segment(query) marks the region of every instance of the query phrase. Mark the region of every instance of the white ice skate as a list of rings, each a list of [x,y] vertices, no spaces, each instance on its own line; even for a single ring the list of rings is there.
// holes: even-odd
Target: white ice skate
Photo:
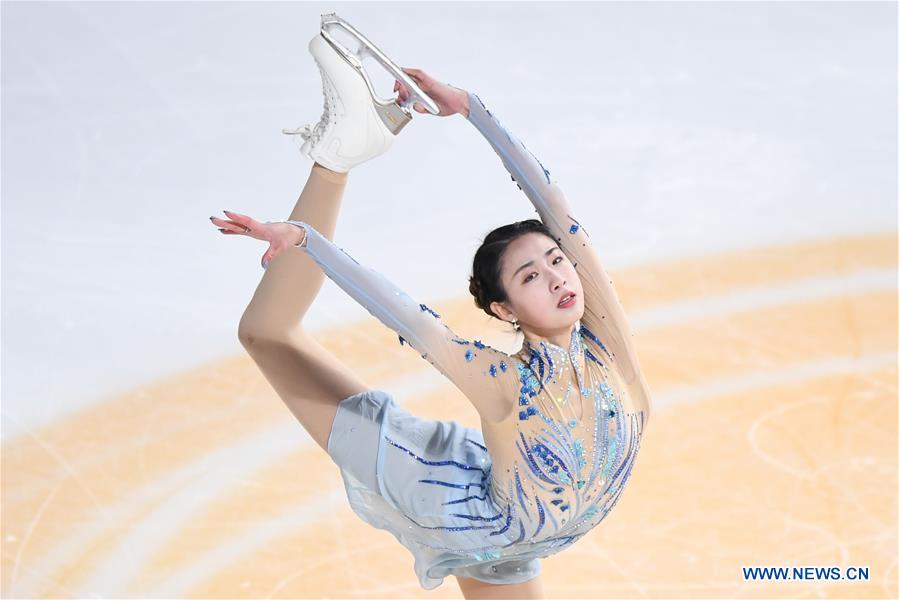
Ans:
[[[308,47],[320,70],[324,100],[324,111],[320,120],[314,127],[308,125],[292,130],[281,130],[285,134],[301,136],[304,141],[300,151],[306,156],[333,171],[344,172],[359,164],[386,152],[399,132],[413,117],[409,106],[417,101],[434,115],[440,111],[435,102],[421,90],[411,78],[351,25],[333,13],[322,15],[321,32],[312,38]],[[362,65],[362,58],[367,54],[373,57],[410,90],[410,96],[402,105],[397,101],[399,94],[391,98],[380,98],[375,91],[370,78]],[[349,51],[327,31],[336,26],[342,27],[361,43],[355,54]]]

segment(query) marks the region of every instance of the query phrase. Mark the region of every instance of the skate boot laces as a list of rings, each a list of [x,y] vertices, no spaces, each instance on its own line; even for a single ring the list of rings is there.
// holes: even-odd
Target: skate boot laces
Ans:
[[[335,122],[332,117],[334,112],[334,90],[333,85],[325,73],[323,69],[319,66],[322,82],[322,92],[324,97],[323,112],[318,123],[314,127],[309,124],[297,128],[292,130],[286,129],[282,129],[282,133],[289,135],[300,135],[304,142],[303,147],[307,149],[316,145],[330,128],[331,125]]]

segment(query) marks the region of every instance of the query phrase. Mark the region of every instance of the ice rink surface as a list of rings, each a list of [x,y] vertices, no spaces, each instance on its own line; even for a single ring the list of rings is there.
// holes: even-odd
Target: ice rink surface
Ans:
[[[312,166],[282,129],[317,123],[323,109],[320,74],[307,50],[323,12],[337,11],[396,61],[476,93],[560,182],[616,281],[656,398],[658,437],[647,446],[630,491],[594,552],[624,538],[631,561],[601,563],[622,580],[600,590],[605,596],[833,595],[834,587],[749,587],[732,572],[715,573],[703,549],[758,546],[753,562],[772,562],[777,540],[802,538],[781,563],[837,564],[848,557],[880,567],[866,594],[895,596],[895,481],[897,146],[897,6],[896,2],[378,3],[3,3],[2,11],[2,435],[4,447],[4,597],[161,595],[296,595],[421,594],[404,562],[395,572],[396,588],[356,573],[335,590],[327,566],[291,580],[290,571],[330,543],[334,566],[348,553],[332,531],[372,536],[370,566],[394,541],[354,521],[323,453],[303,484],[278,492],[286,500],[233,539],[215,541],[194,561],[184,543],[189,517],[202,506],[210,527],[237,519],[217,496],[295,475],[295,460],[278,476],[262,469],[312,449],[237,340],[237,324],[261,275],[262,242],[221,236],[207,219],[228,209],[264,220],[287,218]],[[416,116],[387,153],[351,172],[335,241],[363,264],[373,267],[472,335],[499,328],[471,306],[467,283],[474,251],[491,228],[537,215],[485,140],[463,117]],[[327,280],[306,321],[340,357],[426,415],[450,419],[440,398],[450,394],[460,412],[469,408],[338,287]],[[658,497],[686,479],[666,463],[676,446],[700,487],[703,471],[725,479],[740,467],[751,473],[681,520],[667,521]],[[870,506],[867,491],[844,499],[857,535],[849,536],[825,507],[803,524],[795,516],[833,483],[819,478],[835,468],[862,488],[894,490]],[[661,568],[647,559],[672,547],[675,533],[695,531],[717,510],[747,526],[683,549]],[[254,583],[233,571],[233,564],[268,565],[259,554],[286,525],[304,541]],[[795,511],[740,513],[771,498],[777,489],[791,496]],[[782,437],[790,421],[819,436],[808,448]],[[390,348],[387,360],[369,364],[370,351],[346,340],[378,340]],[[650,518],[656,533],[630,537],[625,525]],[[777,528],[782,537],[752,538],[754,519]],[[119,475],[107,463],[112,451],[136,459]],[[586,598],[598,588],[572,583],[563,591]],[[382,96],[391,95],[392,78],[374,71]],[[241,497],[229,505],[243,511],[261,501]],[[182,426],[185,439],[153,446]],[[840,405],[822,412],[806,404],[816,399]],[[834,460],[807,472],[825,448]],[[242,431],[247,413],[267,424]],[[834,549],[827,558],[803,554],[816,547]],[[211,471],[219,476],[189,489],[185,486]],[[717,552],[738,564],[753,563],[747,556]],[[769,482],[766,494],[745,482]],[[749,449],[726,450],[739,438]],[[445,584],[440,598],[459,593]],[[211,440],[212,430],[234,438]]]

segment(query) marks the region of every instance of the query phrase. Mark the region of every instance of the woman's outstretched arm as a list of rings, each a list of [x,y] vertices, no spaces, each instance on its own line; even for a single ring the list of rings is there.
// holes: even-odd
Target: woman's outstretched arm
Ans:
[[[649,391],[641,371],[632,339],[632,332],[624,310],[586,230],[575,217],[575,212],[564,193],[550,173],[522,142],[503,126],[475,93],[464,92],[467,96],[467,110],[459,110],[490,143],[514,181],[530,200],[539,216],[577,269],[583,287],[585,309],[582,322],[611,352],[623,378],[629,385],[634,401],[644,406],[648,416],[650,405]]]
[[[550,173],[519,139],[512,135],[486,107],[478,95],[442,82],[420,69],[404,68],[417,84],[439,104],[444,117],[459,113],[475,126],[491,145],[512,178],[531,201],[541,219],[576,268],[583,286],[585,311],[581,321],[613,356],[622,378],[628,383],[630,392],[636,404],[644,407],[648,417],[650,406],[649,390],[642,374],[632,340],[632,334],[627,318],[611,282],[585,229],[579,222],[566,197]],[[401,100],[409,99],[409,91],[397,81],[395,87]],[[425,114],[427,110],[418,103],[413,106],[417,112]]]
[[[519,383],[516,362],[507,354],[475,340],[471,341],[458,336],[442,322],[438,314],[415,300],[380,273],[359,263],[345,251],[309,225],[300,221],[283,221],[306,231],[295,250],[307,252],[329,278],[385,325],[398,334],[400,344],[408,344],[442,373],[468,398],[486,421],[496,422],[507,418],[517,406]]]

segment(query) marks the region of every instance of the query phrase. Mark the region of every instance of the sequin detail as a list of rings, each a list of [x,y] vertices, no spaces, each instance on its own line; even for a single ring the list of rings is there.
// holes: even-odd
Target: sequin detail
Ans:
[[[419,483],[429,485],[438,485],[457,489],[468,490],[472,487],[479,487],[483,488],[487,487],[486,478],[487,472],[484,468],[452,460],[437,461],[425,459],[388,436],[385,436],[385,441],[394,447],[399,449],[423,464],[434,466],[449,466],[468,471],[479,471],[483,474],[480,483],[461,483],[436,479],[418,479]],[[455,532],[460,531],[469,531],[475,529],[495,529],[494,525],[480,526],[476,525],[460,526],[427,526],[420,523],[407,514],[406,517],[421,529],[436,529]],[[487,516],[461,512],[459,513],[449,513],[448,516],[470,521],[496,521],[503,517],[502,513]],[[453,504],[472,499],[487,499],[486,495],[482,497],[476,496],[468,496],[450,501],[443,504]],[[486,448],[479,444],[475,444],[482,448],[486,453]]]
[[[569,346],[564,349],[544,340],[535,346],[526,342],[522,350],[522,361],[515,364],[519,378],[518,438],[515,442],[521,462],[528,466],[522,473],[515,464],[514,486],[510,485],[507,497],[515,499],[515,505],[522,513],[522,526],[526,525],[525,516],[530,516],[529,508],[536,508],[537,525],[529,536],[532,540],[548,527],[558,534],[597,524],[615,503],[633,463],[639,436],[633,422],[638,419],[630,414],[631,422],[622,421],[622,407],[610,382],[606,366],[587,345],[586,340],[611,359],[611,355],[597,337],[585,326],[579,323],[573,330]],[[569,404],[577,398],[569,382],[562,398],[549,394],[548,385],[559,386],[570,379],[577,381],[581,402],[581,419],[570,415],[563,420],[564,410],[574,410]],[[554,538],[570,544],[583,533]],[[524,425],[537,417],[539,426]],[[573,434],[583,430],[589,437]]]
[[[436,318],[440,319],[440,315],[422,303],[422,304],[419,305],[422,311],[426,311]]]
[[[549,555],[575,542],[604,519],[618,501],[632,469],[639,449],[644,414],[630,412],[627,394],[612,353],[601,338],[580,321],[573,326],[569,343],[561,345],[527,337],[513,364],[517,404],[509,422],[516,436],[508,441],[514,462],[501,470],[497,488],[488,497],[498,500],[493,511],[479,514],[502,517],[490,522],[501,526],[511,540],[532,546],[528,555]],[[491,142],[510,173],[510,180],[540,207],[540,193],[552,181],[551,174],[532,151],[506,131],[478,95],[473,94],[472,114],[495,134]],[[567,244],[580,246],[588,231],[569,214],[561,214],[546,202],[546,212],[553,220],[548,222],[563,250]],[[504,365],[491,357],[479,371],[493,379],[506,372]],[[496,560],[494,551],[469,549],[478,561]],[[478,342],[463,350],[478,356]]]
[[[492,431],[497,452],[508,463],[494,466],[486,446],[469,439],[462,453],[454,443],[452,455],[440,453],[460,430],[448,421],[420,436],[416,431],[400,436],[382,435],[377,452],[378,477],[388,474],[396,481],[407,474],[405,487],[379,489],[387,503],[411,509],[406,517],[398,516],[403,544],[442,550],[454,558],[436,552],[416,555],[416,565],[424,565],[419,575],[426,581],[430,564],[479,565],[483,572],[498,572],[495,564],[518,557],[548,556],[571,545],[602,521],[617,504],[630,477],[640,445],[645,414],[633,410],[623,379],[603,329],[593,331],[580,321],[572,329],[570,338],[560,345],[528,336],[520,351],[512,356],[496,350],[476,339],[470,341],[454,335],[444,336],[450,351],[440,353],[424,347],[425,336],[418,337],[410,326],[400,330],[399,345],[422,343],[423,356],[433,362],[440,358],[442,372],[467,378],[485,377],[483,388],[513,395],[496,400],[513,402],[513,412]],[[576,220],[543,195],[552,180],[550,172],[526,146],[506,131],[477,95],[471,104],[472,119],[493,133],[491,141],[510,173],[511,181],[531,198],[561,248],[567,252],[580,250],[590,233]],[[439,320],[440,314],[406,296],[402,299],[416,318],[404,324],[421,323],[430,328],[420,310]],[[598,319],[609,317],[594,312],[603,305],[589,295],[595,288],[586,286],[584,303]],[[569,256],[582,277],[589,276],[572,252]],[[408,455],[409,471],[401,468]]]

